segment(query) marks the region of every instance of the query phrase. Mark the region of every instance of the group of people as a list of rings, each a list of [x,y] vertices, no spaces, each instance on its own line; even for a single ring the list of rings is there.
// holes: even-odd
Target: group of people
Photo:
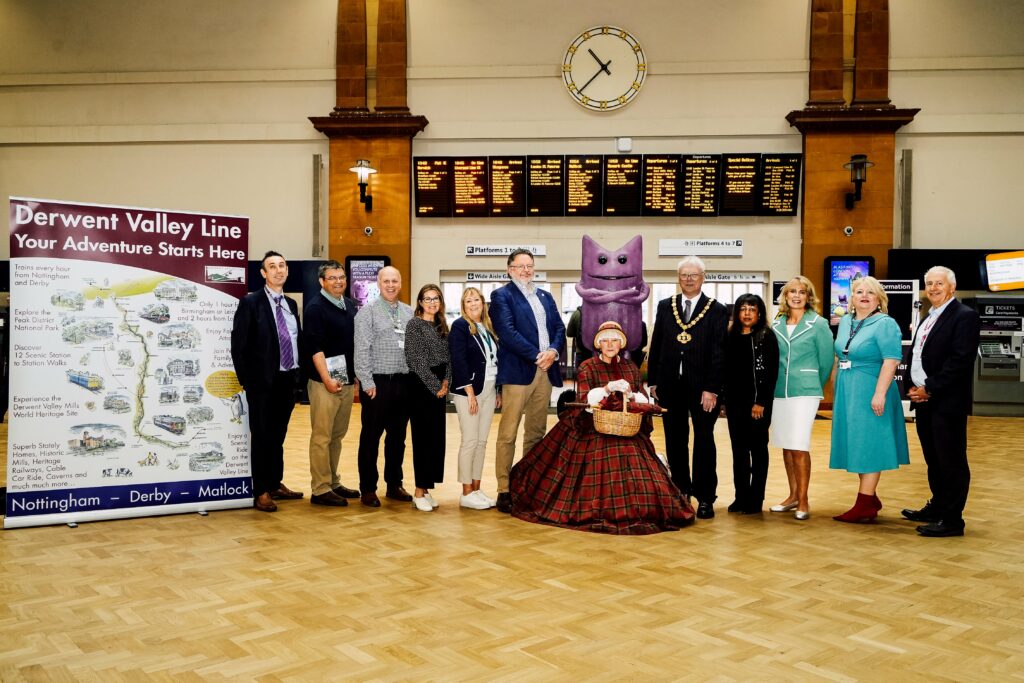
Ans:
[[[591,344],[595,354],[580,365],[577,377],[580,403],[571,405],[551,431],[545,430],[553,388],[563,386],[558,362],[566,331],[552,295],[533,284],[534,255],[520,248],[508,256],[509,283],[493,291],[489,304],[475,286],[463,290],[459,317],[448,327],[442,288],[432,283],[419,289],[414,308],[400,301],[402,275],[390,265],[377,273],[380,296],[359,309],[346,295],[346,273],[336,260],[319,267],[320,294],[306,302],[302,329],[296,302],[282,293],[288,265],[278,252],[268,252],[261,263],[265,286],[240,300],[232,333],[232,355],[250,410],[254,508],[273,513],[278,500],[304,497],[283,484],[283,445],[298,380],[307,376],[311,426],[309,453],[313,505],[344,506],[357,497],[365,507],[378,507],[378,455],[383,437],[385,496],[427,513],[439,507],[431,492],[442,480],[446,447],[444,410],[448,394],[452,393],[462,437],[458,458],[461,507],[481,510],[493,507],[529,521],[607,533],[638,534],[677,529],[697,519],[713,518],[718,485],[714,425],[725,413],[732,447],[735,497],[728,512],[754,514],[763,511],[770,443],[782,449],[790,495],[769,510],[809,518],[810,435],[829,376],[836,375],[830,466],[859,474],[859,492],[852,508],[834,519],[854,523],[874,520],[882,506],[876,492],[881,473],[910,462],[901,402],[893,378],[902,356],[900,327],[887,313],[887,298],[878,280],[867,276],[852,283],[850,308],[834,339],[811,282],[801,275],[787,282],[778,300],[779,313],[773,323],[760,296],[743,293],[729,309],[702,292],[706,267],[698,257],[683,258],[678,267],[680,293],[659,302],[648,357],[648,397],[636,365],[620,354],[631,342],[615,320],[602,324]],[[955,299],[955,274],[938,266],[924,276],[931,309],[914,334],[910,393],[933,497],[923,508],[902,510],[924,536],[961,535],[970,476],[966,455],[966,424],[971,404],[971,370],[980,332],[978,315]],[[348,429],[356,382],[362,407],[358,457],[359,489],[342,486],[338,471],[341,443]],[[635,434],[602,433],[595,427],[595,409],[643,413]],[[497,495],[492,498],[480,488],[488,435],[497,408],[501,409],[495,452]],[[667,463],[661,460],[651,441],[652,415],[663,409]],[[415,487],[411,495],[403,486],[407,426],[411,428]],[[523,423],[522,459],[513,467],[519,426]],[[692,469],[688,446],[693,425]]]

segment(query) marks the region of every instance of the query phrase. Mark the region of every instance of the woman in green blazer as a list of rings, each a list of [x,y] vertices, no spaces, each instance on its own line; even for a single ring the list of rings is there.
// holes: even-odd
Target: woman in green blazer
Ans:
[[[786,284],[778,299],[779,315],[772,326],[779,344],[779,372],[776,386],[772,424],[772,445],[783,449],[783,457],[790,489],[789,494],[783,502],[769,508],[773,512],[785,512],[796,508],[795,517],[801,521],[809,518],[808,490],[811,466],[809,449],[811,432],[818,407],[824,395],[824,389],[832,370],[834,358],[832,335],[826,320],[815,312],[820,305],[813,284],[803,275],[794,278]]]

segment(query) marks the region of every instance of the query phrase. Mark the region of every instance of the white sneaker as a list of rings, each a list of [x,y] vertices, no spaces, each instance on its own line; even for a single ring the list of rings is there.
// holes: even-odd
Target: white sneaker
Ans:
[[[471,509],[484,510],[491,508],[487,501],[476,495],[476,490],[468,494],[460,496],[460,506]]]
[[[438,502],[433,498],[429,491],[427,491],[424,496],[430,504],[434,510],[440,506]]]
[[[481,490],[477,490],[472,493],[477,496],[481,499],[487,502],[489,507],[496,507],[496,500],[492,498],[485,493]]]
[[[432,512],[434,509],[426,497],[418,497],[414,496],[412,499],[412,506],[416,509],[420,511],[427,512]]]

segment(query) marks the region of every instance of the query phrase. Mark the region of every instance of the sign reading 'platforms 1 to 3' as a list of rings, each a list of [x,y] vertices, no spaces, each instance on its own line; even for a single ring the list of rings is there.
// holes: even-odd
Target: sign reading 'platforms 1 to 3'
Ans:
[[[414,161],[415,216],[458,218],[517,217],[681,216],[686,217],[742,216],[796,216],[798,208],[802,154],[732,154],[556,155],[496,157],[417,157]]]

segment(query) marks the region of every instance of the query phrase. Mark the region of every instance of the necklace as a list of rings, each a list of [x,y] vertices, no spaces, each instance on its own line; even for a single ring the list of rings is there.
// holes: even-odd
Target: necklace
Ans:
[[[674,317],[677,324],[682,330],[676,337],[677,341],[683,344],[687,344],[692,340],[692,336],[687,330],[699,323],[716,299],[709,298],[707,303],[701,312],[688,323],[684,323],[680,316],[678,308],[678,300],[681,296],[679,298],[675,296],[671,298],[671,303]]]

